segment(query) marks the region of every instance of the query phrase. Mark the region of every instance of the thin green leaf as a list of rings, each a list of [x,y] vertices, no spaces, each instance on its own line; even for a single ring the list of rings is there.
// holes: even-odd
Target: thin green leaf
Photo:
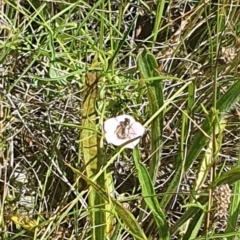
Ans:
[[[189,223],[186,229],[187,230],[182,239],[183,240],[195,239],[196,238],[199,231],[202,225],[202,222],[204,218],[204,212],[200,210],[199,210],[191,220],[189,220]]]
[[[235,167],[237,168],[232,169],[227,172],[223,174],[211,184],[211,187],[214,187],[219,186],[225,184],[233,184],[238,181],[240,180],[240,167]]]
[[[230,232],[232,233],[217,234],[212,234],[212,235],[207,237],[207,239],[224,239],[230,237],[234,237],[234,239],[236,239],[235,237],[240,236],[240,233],[238,232]],[[206,236],[202,236],[204,237],[192,238],[189,240],[206,240]],[[237,238],[238,240],[239,238],[239,237]]]
[[[164,113],[162,110],[156,118],[152,120],[151,125],[151,147],[152,155],[149,167],[149,173],[153,183],[155,183],[156,177],[157,172],[160,164],[161,154],[162,135],[163,127]],[[147,83],[148,98],[150,107],[150,111],[151,115],[157,112],[163,105],[164,101],[163,96],[162,85],[161,81],[153,81]],[[157,70],[157,63],[153,55],[148,52],[145,48],[144,51],[139,55],[138,60],[138,64],[141,74],[144,79],[147,78],[160,76]]]
[[[133,151],[133,156],[136,168],[138,172],[138,178],[140,182],[142,191],[142,195],[144,199],[144,200],[151,211],[154,217],[157,226],[159,230],[160,239],[169,239],[169,234],[167,222],[166,222],[164,213],[163,212],[159,205],[154,188],[153,186],[148,172],[144,165],[140,162],[140,155],[139,151],[136,147]]]
[[[113,56],[109,61],[107,69],[107,71],[110,69],[113,63],[116,58],[116,57],[121,49],[126,40],[129,35],[129,34],[133,27],[136,19],[137,18],[137,14],[134,19],[132,21],[128,29],[124,35],[123,38],[118,45],[116,50],[114,52]]]
[[[161,0],[163,1],[158,1],[156,15],[154,26],[153,32],[154,36],[153,34],[152,48],[152,52],[153,50],[158,36],[159,30],[161,23],[163,15],[163,13],[165,5],[165,0]]]

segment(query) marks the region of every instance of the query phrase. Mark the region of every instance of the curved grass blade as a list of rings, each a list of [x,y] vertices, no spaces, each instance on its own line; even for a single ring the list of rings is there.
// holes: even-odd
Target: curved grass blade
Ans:
[[[136,168],[138,172],[138,178],[141,186],[142,192],[142,196],[147,205],[151,211],[155,220],[155,222],[159,230],[160,239],[164,240],[165,239],[169,239],[169,235],[168,226],[165,217],[164,213],[160,207],[154,189],[153,185],[148,172],[144,165],[140,162],[140,155],[139,151],[136,147],[133,151],[133,156]]]
[[[152,181],[152,185],[155,185],[156,178],[160,163],[161,159],[161,152],[162,138],[163,124],[164,114],[162,110],[151,122],[151,159],[149,165],[149,174]],[[140,82],[141,86],[146,84],[150,111],[152,117],[163,105],[163,98],[162,85],[161,80],[157,80],[159,81]],[[153,55],[149,53],[145,48],[138,58],[138,66],[140,70],[142,78],[145,79],[159,76],[157,69],[158,66],[156,60]],[[145,217],[144,212],[141,212],[139,217],[140,221]],[[143,202],[141,207],[144,209],[146,208],[145,202]],[[147,225],[150,229],[151,222]]]

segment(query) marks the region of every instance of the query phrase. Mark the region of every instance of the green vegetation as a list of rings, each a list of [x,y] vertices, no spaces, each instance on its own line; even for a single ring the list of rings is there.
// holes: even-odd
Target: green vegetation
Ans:
[[[90,1],[77,0],[53,1],[28,0],[16,1],[0,1],[0,75],[0,238],[4,240],[88,239],[99,240],[109,239],[114,240],[223,239],[232,240],[239,239],[240,181],[240,67],[240,4],[238,0],[194,1],[155,0],[145,1],[106,0]],[[135,149],[128,149],[121,145],[117,147],[107,143],[104,137],[104,123],[107,119],[125,114],[131,115],[147,129]],[[130,120],[126,119],[117,127],[123,138],[130,133]]]

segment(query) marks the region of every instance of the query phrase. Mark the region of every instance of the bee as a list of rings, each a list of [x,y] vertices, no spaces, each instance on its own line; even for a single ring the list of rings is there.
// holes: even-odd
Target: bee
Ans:
[[[121,121],[119,126],[117,126],[117,128],[115,132],[115,133],[119,139],[126,139],[128,135],[129,131],[130,121],[128,118],[125,118],[124,121]]]

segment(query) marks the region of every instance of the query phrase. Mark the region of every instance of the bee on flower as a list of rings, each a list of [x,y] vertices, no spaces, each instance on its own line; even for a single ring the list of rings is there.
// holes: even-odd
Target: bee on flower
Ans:
[[[106,141],[116,146],[119,146],[131,140],[134,140],[123,146],[127,148],[133,149],[139,142],[140,138],[144,134],[145,130],[141,123],[137,122],[132,116],[123,114],[125,115],[119,115],[119,116],[107,119],[104,123],[104,128]]]

